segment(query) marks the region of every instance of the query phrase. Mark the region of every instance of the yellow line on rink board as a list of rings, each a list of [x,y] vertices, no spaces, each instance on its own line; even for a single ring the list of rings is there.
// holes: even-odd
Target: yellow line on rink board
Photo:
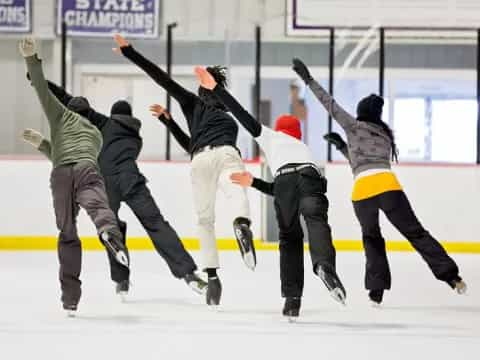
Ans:
[[[0,236],[0,250],[55,250],[57,246],[57,238],[50,236]],[[448,252],[457,253],[480,253],[480,242],[441,242]],[[127,241],[128,248],[131,250],[153,250],[154,248],[149,238],[145,237],[129,237]],[[362,251],[363,248],[361,240],[334,240],[335,247],[339,251]],[[81,237],[82,249],[89,250],[102,250],[103,247],[97,237]],[[387,241],[387,251],[414,251],[409,243],[405,241]],[[217,245],[220,250],[235,250],[239,248],[235,239],[217,239]],[[278,243],[274,242],[264,242],[258,239],[254,241],[256,249],[260,251],[278,250]],[[192,238],[183,238],[182,241],[186,249],[191,250],[200,250],[200,245],[198,239]],[[308,244],[306,244],[304,249],[308,249]]]

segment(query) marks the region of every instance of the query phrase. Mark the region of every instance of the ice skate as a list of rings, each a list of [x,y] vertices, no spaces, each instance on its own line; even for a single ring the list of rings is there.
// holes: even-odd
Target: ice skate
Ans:
[[[340,280],[335,272],[327,271],[321,266],[317,266],[317,274],[324,283],[333,299],[346,306],[346,292]]]
[[[250,228],[250,221],[245,218],[237,218],[234,222],[234,230],[237,242],[240,249],[241,255],[246,266],[253,271],[256,266],[256,254],[254,245],[253,240],[253,235]]]
[[[369,299],[372,307],[376,308],[380,308],[383,300],[384,289],[378,289],[376,290],[370,290],[369,293]]]
[[[117,262],[129,268],[129,260],[125,250],[125,246],[107,231],[103,231],[100,236],[102,241],[109,252],[113,255]]]
[[[301,307],[301,298],[299,297],[287,297],[285,300],[284,306],[282,312],[283,316],[287,317],[289,322],[294,322],[298,319],[300,307]]]
[[[72,318],[76,316],[77,310],[77,305],[75,304],[63,304],[63,309],[65,310],[67,317]]]
[[[453,289],[460,295],[465,295],[467,292],[467,284],[462,280],[461,279],[453,281]]]
[[[130,283],[128,279],[118,282],[116,285],[116,294],[119,295],[120,298],[122,302],[126,302],[129,291]]]
[[[207,282],[206,282],[193,272],[184,276],[186,277],[183,278],[187,284],[192,290],[198,294],[202,295],[206,294],[208,286]]]
[[[206,292],[206,301],[207,305],[211,306],[216,307],[220,304],[221,295],[222,291],[222,286],[218,276],[214,276],[216,277],[209,277],[208,282],[208,284]]]

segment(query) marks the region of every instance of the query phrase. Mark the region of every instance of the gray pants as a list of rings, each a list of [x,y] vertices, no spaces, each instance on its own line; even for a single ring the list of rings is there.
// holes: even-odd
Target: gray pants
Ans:
[[[81,270],[81,244],[78,236],[76,222],[80,207],[85,210],[94,223],[99,234],[104,231],[108,231],[120,237],[120,233],[115,216],[109,207],[104,182],[96,167],[92,164],[87,162],[61,166],[53,169],[50,180],[57,226],[59,230],[58,253],[60,268],[59,274],[62,293],[62,302],[69,305],[78,304],[81,294],[81,282],[79,278]]]

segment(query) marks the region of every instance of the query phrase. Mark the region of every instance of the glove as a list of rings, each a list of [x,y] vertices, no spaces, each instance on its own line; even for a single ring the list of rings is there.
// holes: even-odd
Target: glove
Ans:
[[[35,130],[31,129],[25,129],[23,132],[22,136],[23,140],[38,149],[44,139],[43,135]]]
[[[325,134],[323,137],[326,141],[334,145],[337,149],[338,150],[344,149],[347,145],[347,144],[338,133],[332,132],[331,133]]]
[[[36,54],[36,48],[35,39],[32,37],[24,37],[19,43],[19,50],[23,57],[30,57]]]
[[[313,78],[310,73],[307,67],[301,60],[297,58],[293,58],[292,62],[293,64],[292,68],[300,77],[307,85]]]

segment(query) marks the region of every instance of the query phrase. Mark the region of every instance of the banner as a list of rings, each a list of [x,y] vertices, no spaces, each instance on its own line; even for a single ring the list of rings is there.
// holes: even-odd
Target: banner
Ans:
[[[31,0],[0,0],[0,32],[28,33],[31,32]]]
[[[110,37],[114,33],[120,33],[128,37],[139,38],[154,38],[158,37],[159,10],[159,0],[58,0],[57,10],[57,33],[61,34],[61,26],[63,19],[66,23],[68,36],[81,36]]]

